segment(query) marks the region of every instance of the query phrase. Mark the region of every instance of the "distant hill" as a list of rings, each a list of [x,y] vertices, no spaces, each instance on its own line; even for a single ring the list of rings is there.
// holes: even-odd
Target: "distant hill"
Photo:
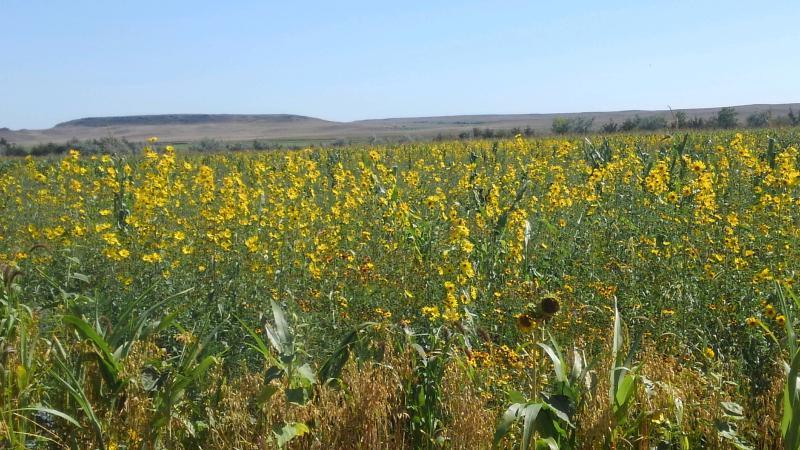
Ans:
[[[37,130],[12,130],[0,127],[0,138],[21,145],[32,145],[49,142],[63,143],[73,139],[98,139],[114,137],[137,141],[144,140],[151,136],[157,136],[164,142],[187,142],[210,138],[226,141],[270,140],[275,141],[298,141],[411,137],[430,138],[438,135],[451,136],[477,128],[509,129],[529,127],[539,133],[549,132],[553,119],[557,117],[579,117],[594,118],[594,129],[611,120],[620,123],[629,117],[665,116],[670,122],[675,111],[685,111],[688,117],[712,118],[721,107],[675,110],[631,110],[627,111],[526,114],[475,115],[374,119],[349,122],[337,122],[299,115],[285,114],[242,115],[234,114],[174,114],[84,118],[61,123],[49,129]],[[786,104],[760,104],[735,106],[740,123],[744,123],[748,115],[756,112],[769,111],[775,116],[785,116],[791,109],[800,113],[800,103]]]
[[[271,122],[276,123],[299,122],[310,120],[320,120],[305,116],[286,114],[245,115],[237,114],[163,114],[161,115],[147,115],[83,118],[57,124],[54,128],[80,127],[145,126],[186,125],[245,122],[251,123],[258,122]]]

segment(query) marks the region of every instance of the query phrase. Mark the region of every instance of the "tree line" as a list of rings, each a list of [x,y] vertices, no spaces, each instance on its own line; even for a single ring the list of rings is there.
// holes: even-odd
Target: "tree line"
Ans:
[[[35,156],[60,155],[66,153],[72,149],[78,150],[84,154],[123,153],[137,153],[141,148],[142,144],[122,139],[110,137],[100,139],[82,140],[73,139],[64,143],[47,143],[37,144],[29,148],[27,148],[11,142],[4,138],[0,138],[0,156],[13,156],[22,157],[30,155]]]
[[[695,116],[690,118],[685,111],[678,111],[673,114],[671,121],[664,115],[635,116],[627,118],[622,122],[618,123],[612,119],[601,125],[599,131],[605,133],[640,131],[655,131],[663,129],[730,129],[742,126],[738,119],[738,113],[734,107],[726,107],[720,109],[714,117],[706,118]],[[795,113],[791,108],[786,116],[774,116],[771,111],[761,111],[748,114],[743,125],[754,128],[771,126],[775,127],[800,125],[800,113]],[[583,134],[591,132],[594,118],[578,117],[557,117],[552,122],[551,131],[555,134]]]

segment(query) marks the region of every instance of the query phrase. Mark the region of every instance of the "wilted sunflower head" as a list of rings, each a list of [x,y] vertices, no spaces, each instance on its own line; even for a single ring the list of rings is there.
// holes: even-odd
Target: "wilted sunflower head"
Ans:
[[[548,294],[543,296],[540,302],[540,311],[547,317],[554,315],[560,310],[560,305],[558,300],[556,296],[552,294]]]
[[[533,329],[535,325],[534,319],[530,315],[522,313],[517,316],[517,326],[521,332],[526,333],[530,333]]]

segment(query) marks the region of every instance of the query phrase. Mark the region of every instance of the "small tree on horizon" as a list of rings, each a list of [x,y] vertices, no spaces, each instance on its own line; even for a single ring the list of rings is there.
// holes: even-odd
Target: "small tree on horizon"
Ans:
[[[557,117],[553,119],[551,127],[552,131],[556,134],[565,134],[569,132],[571,127],[571,123],[570,119],[562,117]]]
[[[792,108],[790,108],[788,115],[789,120],[792,126],[793,125],[800,125],[800,114],[795,114]]]
[[[605,133],[614,133],[618,131],[619,129],[619,125],[612,119],[610,119],[609,122],[605,123],[602,127],[602,131]]]
[[[749,115],[746,120],[747,126],[752,127],[764,127],[768,125],[771,118],[771,114],[766,111],[760,111]]]
[[[681,129],[686,128],[687,124],[687,115],[685,111],[677,111],[675,114],[675,124],[676,128]]]
[[[738,114],[734,107],[724,107],[719,110],[716,121],[718,127],[727,129],[734,128],[738,125],[738,121],[736,117]]]

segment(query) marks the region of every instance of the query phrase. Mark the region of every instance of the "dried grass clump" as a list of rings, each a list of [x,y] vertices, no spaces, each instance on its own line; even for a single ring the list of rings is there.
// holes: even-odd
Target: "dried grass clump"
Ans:
[[[742,391],[747,389],[746,383],[726,383],[720,380],[734,380],[733,376],[724,369],[723,365],[710,361],[706,367],[700,363],[688,364],[679,358],[658,352],[653,346],[647,346],[639,352],[639,374],[651,382],[648,390],[643,384],[638,389],[636,399],[629,412],[629,417],[640,417],[634,433],[636,439],[628,442],[628,448],[649,448],[659,444],[665,426],[675,432],[685,433],[692,448],[696,446],[713,449],[720,448],[730,448],[730,444],[719,437],[716,422],[725,416],[721,403],[742,398]],[[580,424],[578,432],[578,441],[583,448],[588,449],[610,445],[609,439],[616,424],[608,401],[610,352],[600,352],[607,357],[595,368],[598,372],[598,383],[593,395],[587,398],[585,406],[579,413],[576,423]],[[778,402],[782,396],[782,378],[776,370],[770,389],[761,396],[753,398],[747,405],[742,405],[746,417],[738,422],[739,434],[761,449],[780,448],[779,428],[780,414]],[[683,408],[682,423],[678,425],[676,415],[676,400]]]
[[[447,367],[442,384],[442,396],[443,408],[447,420],[445,426],[444,435],[447,441],[448,448],[459,449],[491,449],[496,420],[496,413],[489,409],[486,399],[477,388],[477,384],[470,377],[467,368],[462,365],[460,361],[456,360]]]
[[[214,377],[217,382],[212,384],[218,386],[216,392],[207,394],[217,396],[215,404],[207,406],[207,412],[209,425],[208,438],[208,448],[226,448],[242,450],[256,450],[265,448],[265,433],[269,431],[259,425],[255,416],[256,410],[252,402],[263,387],[263,375],[256,373],[247,373],[237,377],[230,383],[215,370]]]
[[[408,448],[405,439],[407,430],[402,373],[407,372],[408,358],[388,356],[382,364],[349,362],[342,373],[340,386],[329,385],[317,387],[314,398],[303,406],[286,402],[285,386],[281,385],[271,398],[262,406],[257,406],[255,400],[264,387],[262,373],[254,372],[238,375],[229,383],[220,377],[209,385],[219,386],[205,395],[217,397],[207,408],[209,426],[206,448],[253,450],[277,448],[272,437],[273,430],[291,422],[303,422],[311,429],[309,433],[290,442],[289,449],[397,449]]]
[[[675,399],[679,399],[683,405],[683,430],[689,434],[690,441],[698,443],[702,440],[704,446],[708,448],[728,448],[728,444],[719,440],[715,420],[724,419],[724,412],[721,403],[742,398],[742,393],[748,390],[747,381],[737,380],[721,364],[702,368],[695,365],[685,365],[676,357],[659,355],[656,351],[645,351],[643,360],[642,373],[656,384],[653,395],[647,399],[647,406],[654,416],[660,414],[669,417],[674,417]],[[769,389],[759,396],[742,405],[745,419],[737,421],[740,435],[746,437],[760,448],[779,448],[780,413],[778,403],[782,396],[782,377],[776,366],[773,372],[772,381]],[[723,382],[719,380],[735,380],[736,384]],[[642,435],[647,436],[646,430],[642,430]]]
[[[782,415],[782,408],[783,390],[786,382],[786,378],[779,363],[775,363],[771,369],[769,388],[759,395],[753,397],[744,410],[749,419],[746,425],[754,425],[743,430],[754,436],[758,436],[757,448],[763,449],[782,448],[783,442],[780,432],[780,427]]]
[[[610,407],[608,399],[608,393],[610,386],[610,381],[607,375],[612,364],[610,348],[610,343],[606,342],[600,354],[604,356],[594,368],[597,374],[597,384],[593,392],[587,392],[583,407],[577,414],[576,422],[579,426],[577,440],[579,449],[589,450],[608,446],[608,439],[610,432],[614,425],[613,413]]]
[[[153,403],[152,396],[144,388],[141,378],[141,373],[148,360],[159,356],[161,352],[153,341],[135,341],[133,345],[131,351],[123,361],[123,376],[132,381],[127,385],[125,398],[118,411],[108,411],[107,418],[113,431],[113,441],[125,443],[130,447],[139,446],[151,433],[150,428],[153,418]]]
[[[721,417],[720,402],[730,399],[730,394],[720,386],[715,387],[709,377],[697,368],[683,365],[680,360],[672,356],[661,355],[654,351],[643,351],[643,356],[641,373],[655,384],[651,398],[645,398],[643,393],[638,398],[653,415],[663,414],[668,417],[675,417],[675,402],[677,398],[683,404],[683,428],[696,435],[716,436],[716,431],[713,427],[714,418]]]
[[[319,396],[313,407],[302,411],[297,417],[313,425],[311,434],[307,439],[303,439],[299,448],[310,449],[396,449],[406,448],[405,435],[407,418],[405,413],[404,394],[401,381],[396,371],[389,365],[366,364],[360,365],[350,362],[342,375],[343,389],[321,388]]]

